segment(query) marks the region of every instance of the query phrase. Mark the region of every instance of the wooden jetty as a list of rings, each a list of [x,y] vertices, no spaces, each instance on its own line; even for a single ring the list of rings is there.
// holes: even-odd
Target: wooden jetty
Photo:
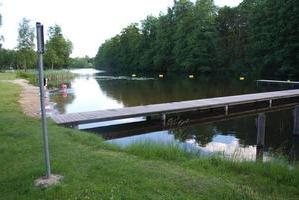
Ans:
[[[270,109],[284,105],[299,104],[299,89],[295,90],[288,90],[272,92],[248,94],[213,98],[177,102],[157,104],[116,109],[102,110],[87,112],[73,113],[58,115],[52,115],[51,117],[57,124],[66,125],[76,125],[80,124],[98,122],[121,119],[139,117],[144,117],[161,116],[161,118],[165,123],[167,116],[169,116],[184,113],[199,111],[204,111],[212,113],[214,112],[223,112],[223,115],[228,115],[231,113],[237,112],[240,110],[248,110],[269,108]]]
[[[295,81],[288,81],[274,80],[257,80],[257,83],[261,83],[272,84],[293,84],[291,85],[295,84],[299,84],[299,82]]]
[[[196,125],[196,126],[200,125],[226,121],[231,120],[239,119],[245,117],[252,116],[260,116],[260,114],[266,115],[266,113],[275,112],[283,110],[290,109],[296,110],[294,105],[287,105],[268,109],[268,108],[235,113],[225,116],[219,113],[219,115],[214,114],[209,116],[202,116],[201,113],[196,113],[199,115],[190,115],[190,113],[186,113],[186,115],[181,115],[173,117],[169,115],[167,122],[164,126],[160,119],[155,119],[143,121],[133,122],[122,124],[111,125],[103,126],[88,128],[82,130],[96,133],[100,133],[103,138],[107,140],[116,139],[132,136],[140,135],[148,133],[160,131],[172,129],[189,128]],[[263,135],[261,130],[265,130],[265,120],[263,121],[259,120],[259,117],[257,117],[257,122],[258,127],[257,132],[261,139],[260,142],[265,141],[262,139]],[[294,135],[299,135],[299,117],[294,117]],[[299,113],[299,108],[297,112]]]

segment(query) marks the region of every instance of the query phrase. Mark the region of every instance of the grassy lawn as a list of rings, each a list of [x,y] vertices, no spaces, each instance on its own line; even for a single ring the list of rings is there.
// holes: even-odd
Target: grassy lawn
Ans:
[[[12,80],[16,78],[16,73],[1,73],[0,71],[0,80]]]
[[[15,84],[0,82],[0,199],[99,199],[261,199],[299,199],[299,165],[290,167],[284,162],[259,163],[247,162],[231,162],[218,158],[198,158],[174,147],[166,147],[148,144],[144,145],[140,144],[134,145],[126,149],[121,149],[104,143],[101,137],[88,133],[56,126],[53,122],[49,121],[49,138],[52,169],[54,174],[60,174],[64,176],[62,183],[54,187],[45,189],[34,187],[34,180],[44,174],[44,163],[42,149],[42,141],[39,121],[26,116],[22,112],[17,102],[19,97],[20,88]],[[14,75],[0,74],[0,79],[13,79]]]

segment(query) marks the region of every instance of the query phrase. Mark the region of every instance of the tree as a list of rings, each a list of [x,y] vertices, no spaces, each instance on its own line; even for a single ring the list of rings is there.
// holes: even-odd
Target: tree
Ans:
[[[175,61],[175,59],[173,55],[174,41],[175,20],[174,19],[173,9],[169,7],[166,15],[160,15],[156,24],[156,27],[155,40],[151,41],[154,43],[152,45],[154,50],[153,63],[154,64],[152,68],[155,71],[160,71],[165,72],[173,70]]]
[[[70,40],[65,39],[62,33],[61,27],[57,25],[53,25],[55,26],[50,27],[48,31],[49,39],[46,43],[45,48],[46,48],[45,55],[45,62],[46,66],[53,68],[51,69],[58,68],[67,67],[70,63],[70,55],[72,51],[72,44]]]
[[[0,48],[0,71],[2,70],[9,69],[15,66],[16,64],[16,51],[12,50],[4,49],[5,48]]]
[[[192,52],[190,52],[195,44],[194,43],[191,38],[192,37],[192,33],[195,27],[194,26],[195,21],[194,14],[194,4],[188,0],[181,0],[175,2],[173,9],[173,13],[175,21],[174,27],[175,29],[173,36],[174,38],[174,48],[172,49],[172,53],[174,57],[175,65],[176,69],[181,70],[194,71],[192,70],[194,62],[192,62]],[[192,43],[190,46],[190,42]]]
[[[251,10],[255,15],[248,15],[248,44],[246,49],[249,62],[258,69],[260,76],[267,78],[275,77],[284,78],[290,78],[288,79],[299,77],[299,71],[298,67],[299,59],[298,53],[299,49],[299,33],[298,29],[299,21],[298,17],[293,17],[299,15],[299,2],[295,0],[269,0],[253,1],[253,2],[246,0],[241,5],[242,10]]]
[[[89,68],[93,67],[93,59],[88,57],[89,56],[84,56],[86,57],[81,57],[71,58],[70,67],[73,68]]]
[[[115,68],[119,68],[120,62],[119,56],[117,55],[115,55],[117,49],[119,49],[119,36],[117,36],[105,41],[99,48],[97,54],[95,58],[95,64],[98,68],[106,70],[113,70],[113,66]],[[116,50],[113,49],[115,48]]]
[[[122,34],[120,36],[120,45],[121,51],[120,51],[123,67],[130,70],[130,69],[134,70],[139,68],[140,45],[141,37],[140,31],[138,27],[138,24],[132,24],[122,30]]]
[[[140,44],[140,50],[143,52],[140,52],[141,56],[140,56],[139,60],[140,68],[141,66],[144,70],[155,67],[154,65],[154,61],[153,57],[155,56],[155,43],[157,32],[157,28],[158,20],[157,18],[152,16],[148,16],[146,19],[141,22],[141,32],[142,34]]]
[[[30,26],[30,20],[23,18],[21,22],[19,23],[18,36],[17,54],[17,58],[18,66],[26,70],[28,67],[32,67],[35,65],[36,61],[36,55],[33,48],[34,48],[34,28]]]
[[[197,0],[194,5],[189,1],[185,0],[177,1],[174,6],[174,10],[176,22],[175,41],[175,46],[173,51],[176,62],[176,66],[181,70],[192,72],[198,72],[204,74],[212,71],[215,65],[215,40],[216,36],[215,31],[215,26],[216,8],[212,0]]]
[[[217,59],[218,69],[221,74],[225,73],[228,75],[240,75],[245,73],[251,69],[244,69],[243,65],[244,65],[245,52],[245,48],[246,40],[247,36],[245,31],[247,27],[244,16],[244,13],[240,11],[240,8],[234,7],[236,8],[224,7],[219,9],[217,18],[216,19],[217,41]]]
[[[118,35],[102,44],[95,59],[96,66],[116,70],[164,71],[185,71],[204,75],[215,74],[226,77],[244,75],[254,77],[293,79],[299,77],[299,54],[299,18],[294,16],[299,16],[299,1],[293,0],[244,0],[238,7],[232,8],[227,7],[217,8],[212,0],[175,0],[173,6],[169,8],[166,14],[161,14],[157,17],[149,16],[139,24],[134,24],[127,27]]]

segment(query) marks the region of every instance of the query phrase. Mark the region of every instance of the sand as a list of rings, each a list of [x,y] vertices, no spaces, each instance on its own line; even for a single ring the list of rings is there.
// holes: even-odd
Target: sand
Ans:
[[[40,103],[39,92],[39,88],[30,84],[29,83],[27,80],[21,79],[17,79],[15,80],[9,80],[5,81],[8,82],[16,84],[20,86],[21,86],[22,90],[20,96],[19,102],[21,106],[23,111],[26,115],[31,117],[38,118],[40,117]],[[50,103],[48,98],[45,98],[46,105],[46,109],[48,107]]]

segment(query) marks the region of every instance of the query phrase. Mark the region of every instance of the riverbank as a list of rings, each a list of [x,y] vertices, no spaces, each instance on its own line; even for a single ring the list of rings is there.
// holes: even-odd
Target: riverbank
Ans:
[[[20,98],[18,102],[19,102],[22,109],[25,115],[32,117],[37,118],[40,116],[40,105],[39,92],[39,88],[30,84],[29,85],[29,81],[22,79],[17,79],[13,80],[7,80],[7,82],[19,85],[21,88]],[[48,98],[46,98],[46,108],[48,108],[50,103]]]
[[[291,168],[286,162],[274,161],[269,163],[239,162],[226,161],[220,158],[200,158],[175,148],[142,145],[138,145],[123,149],[106,144],[99,136],[81,131],[59,127],[49,120],[49,139],[53,174],[60,174],[65,177],[61,184],[49,189],[42,189],[34,187],[34,179],[44,174],[44,168],[40,128],[40,120],[24,115],[19,103],[21,88],[17,85],[12,83],[0,82],[0,170],[0,196],[4,199],[297,199],[299,195],[299,166],[294,164]],[[0,79],[13,79],[13,75],[0,75]]]

